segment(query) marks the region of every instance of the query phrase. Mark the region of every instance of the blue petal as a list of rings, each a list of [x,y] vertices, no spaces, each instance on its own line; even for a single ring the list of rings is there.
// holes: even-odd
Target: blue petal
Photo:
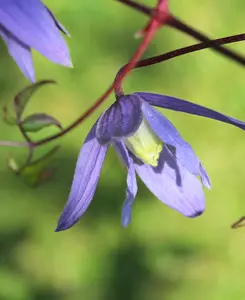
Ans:
[[[60,217],[56,231],[59,231],[67,229],[75,224],[86,210],[88,207],[94,195],[98,181],[101,170],[105,157],[108,147],[106,146],[101,146],[98,142],[95,136],[95,124],[87,136],[87,137],[81,149],[76,166],[75,172],[71,189],[70,195],[67,203]]]
[[[29,47],[25,45],[13,37],[9,34],[5,32],[0,30],[0,34],[5,42],[8,48],[9,53],[15,61],[23,73],[31,82],[35,82],[35,74],[33,64],[32,55]]]
[[[101,144],[106,144],[113,140],[117,140],[134,134],[139,127],[142,121],[143,116],[141,106],[141,101],[139,97],[134,95],[135,96],[123,96],[117,101],[108,109],[102,114],[98,121],[97,125],[96,134],[98,139]]]
[[[45,56],[52,61],[67,66],[71,66],[71,62],[68,49],[66,44],[60,33],[58,28],[55,23],[53,18],[41,1],[37,0],[5,0],[0,2],[0,25],[24,44],[31,48],[33,48]]]
[[[135,94],[141,97],[151,105],[160,107],[171,110],[184,112],[186,113],[200,116],[217,120],[226,123],[233,125],[242,129],[245,130],[245,122],[236,119],[223,114],[213,110],[193,103],[180,99],[168,96],[150,93],[149,93],[140,92]]]
[[[135,197],[137,193],[137,184],[136,177],[133,160],[129,155],[128,151],[125,146],[125,144],[121,142],[117,142],[116,144],[115,142],[115,148],[119,155],[121,156],[125,163],[128,169],[127,180],[127,184],[126,199],[124,203],[122,214],[122,223],[123,227],[127,227],[129,224],[131,220],[131,213],[132,207]]]
[[[143,101],[142,104],[142,108],[144,112],[145,117],[155,133],[164,143],[174,147],[176,149],[174,150],[169,147],[172,152],[177,152],[173,154],[175,154],[178,161],[184,167],[190,172],[201,177],[203,184],[208,188],[212,188],[207,174],[202,166],[200,161],[194,152],[191,146],[185,141],[183,139],[179,133],[169,120],[152,107],[147,103]]]
[[[200,175],[203,185],[209,189],[213,188],[212,187],[210,179],[204,167],[200,161],[199,169],[200,171]]]
[[[201,184],[197,177],[189,172],[179,163],[165,145],[160,157],[159,165],[155,168],[149,165],[140,163],[135,158],[135,169],[141,179],[152,193],[161,201],[170,207],[178,211],[185,216],[193,218],[199,216],[205,209],[205,198]]]
[[[52,17],[56,25],[59,29],[62,33],[63,32],[66,36],[71,37],[69,32],[68,31],[59,21],[52,12],[53,11],[50,11],[46,6],[46,8]]]

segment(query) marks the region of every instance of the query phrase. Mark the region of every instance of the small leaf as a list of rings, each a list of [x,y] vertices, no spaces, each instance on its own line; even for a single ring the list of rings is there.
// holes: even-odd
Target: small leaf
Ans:
[[[43,113],[38,113],[40,114],[34,114],[27,117],[21,122],[22,128],[23,128],[25,132],[36,132],[46,127],[54,125],[60,129],[62,129],[62,127],[59,121],[53,117]]]
[[[19,165],[13,156],[10,154],[8,158],[8,165],[9,169],[15,173],[15,174],[19,174],[18,173],[20,169]]]
[[[17,118],[20,119],[25,108],[31,97],[38,89],[44,85],[53,83],[52,84],[56,83],[55,81],[51,80],[44,80],[28,86],[25,88],[15,96],[14,101],[14,107],[16,114]]]
[[[242,217],[237,221],[231,225],[232,230],[233,229],[236,229],[240,227],[244,227],[245,225],[245,216]]]
[[[2,108],[3,114],[3,118],[4,122],[8,125],[13,126],[17,125],[17,121],[16,117],[14,117],[10,112],[9,114],[9,110],[7,106],[8,105],[4,105]]]
[[[50,164],[54,157],[54,156],[60,147],[56,146],[53,148],[46,154],[40,158],[34,161],[28,165],[21,171],[20,176],[30,185],[34,187],[41,183],[42,182],[46,179],[46,180],[50,178],[52,174],[50,170]]]

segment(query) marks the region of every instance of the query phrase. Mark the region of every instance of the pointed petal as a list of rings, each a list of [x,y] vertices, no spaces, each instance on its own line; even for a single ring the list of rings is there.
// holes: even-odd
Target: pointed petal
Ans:
[[[101,146],[98,142],[95,136],[95,124],[87,136],[87,137],[81,149],[76,166],[75,172],[72,185],[71,190],[68,201],[60,217],[56,231],[59,231],[67,229],[75,224],[87,209],[94,195],[98,180],[108,147],[106,146]]]
[[[49,10],[46,6],[46,8],[52,17],[56,25],[59,29],[59,30],[65,34],[66,36],[71,37],[69,32],[68,31],[64,26],[64,25],[61,24],[52,12],[53,11]]]
[[[5,0],[0,2],[0,23],[4,29],[9,32],[25,45],[38,51],[52,61],[67,66],[71,66],[71,62],[67,46],[56,25],[53,18],[41,1],[37,0]]]
[[[121,156],[125,163],[128,169],[127,180],[127,184],[126,199],[123,206],[122,217],[122,223],[123,227],[127,227],[129,224],[131,220],[131,213],[132,207],[135,197],[137,193],[137,184],[135,170],[133,160],[129,155],[128,151],[125,146],[125,144],[121,142],[117,142],[116,144],[115,142],[115,148],[118,154]]]
[[[199,169],[200,171],[200,176],[203,184],[206,188],[211,189],[212,187],[212,185],[209,177],[204,167],[200,161]]]
[[[236,119],[223,114],[213,110],[193,103],[180,99],[168,96],[150,93],[138,92],[140,93],[136,93],[151,105],[160,107],[171,110],[184,112],[190,114],[196,115],[216,120],[233,125],[242,129],[245,130],[245,122]]]
[[[208,176],[206,172],[204,172],[199,159],[195,154],[192,148],[181,136],[177,130],[170,121],[159,112],[153,108],[146,102],[142,102],[142,108],[144,112],[145,117],[156,134],[164,143],[170,145],[169,149],[173,152],[177,159],[180,164],[193,174],[200,176],[204,185],[209,188],[210,188]],[[172,149],[171,145],[172,146],[176,149]]]
[[[3,31],[0,30],[0,34],[5,42],[8,48],[9,53],[15,61],[23,73],[31,82],[35,82],[35,73],[33,65],[32,55],[29,47],[20,42]]]
[[[141,123],[143,118],[141,106],[141,101],[138,96],[123,96],[117,101],[108,109],[102,114],[98,121],[96,133],[98,139],[101,144],[105,144],[109,142],[114,139],[118,139],[126,137],[132,135],[136,132],[139,127]]]
[[[182,167],[182,165],[177,163],[176,159],[168,149],[169,148],[165,147],[161,154],[158,167],[154,168],[148,165],[135,161],[135,169],[139,176],[148,188],[157,198],[170,207],[178,211],[185,216],[192,218],[200,215],[205,209],[205,198],[200,181],[192,174]]]

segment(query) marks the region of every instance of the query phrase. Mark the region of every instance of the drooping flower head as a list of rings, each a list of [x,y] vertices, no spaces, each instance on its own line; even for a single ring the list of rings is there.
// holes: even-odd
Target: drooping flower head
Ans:
[[[122,213],[122,224],[125,228],[130,223],[132,206],[137,193],[136,173],[148,188],[159,200],[187,217],[193,218],[202,214],[205,209],[205,198],[202,185],[210,189],[211,185],[209,178],[203,166],[191,147],[182,137],[169,120],[151,106],[155,106],[214,119],[245,129],[245,123],[212,110],[190,102],[171,97],[156,94],[139,92],[121,97],[99,117],[89,133],[82,147],[77,163],[74,177],[69,198],[58,223],[57,231],[64,230],[75,224],[87,209],[94,195],[103,163],[109,146],[112,145],[123,160],[128,170],[126,197]]]
[[[0,0],[0,35],[7,45],[9,53],[13,58],[26,77],[33,82],[35,81],[35,75],[32,58],[31,50],[32,48],[39,52],[53,62],[66,66],[72,66],[67,46],[59,31],[61,31],[67,35],[68,33],[62,25],[56,20],[54,16],[44,5],[40,0]]]

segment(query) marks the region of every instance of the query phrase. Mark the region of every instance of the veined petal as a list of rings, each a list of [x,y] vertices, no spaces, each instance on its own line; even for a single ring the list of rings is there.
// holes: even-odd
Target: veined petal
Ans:
[[[15,61],[21,70],[24,74],[31,82],[35,82],[35,72],[34,70],[32,56],[30,48],[19,41],[10,35],[0,29],[0,34],[5,42],[8,48],[9,53]]]
[[[204,169],[201,165],[200,161],[194,152],[192,148],[181,136],[177,130],[168,119],[159,112],[153,108],[147,103],[144,100],[142,103],[142,107],[145,117],[158,137],[166,144],[169,149],[176,157],[179,163],[189,171],[193,174],[200,176],[204,185],[209,188],[211,187],[209,179],[207,174]],[[176,149],[173,151],[169,145],[174,147]]]
[[[136,96],[123,96],[117,101],[108,109],[102,114],[98,121],[96,131],[96,135],[100,143],[103,144],[109,143],[111,140],[115,140],[130,136],[136,132],[140,125],[142,121],[143,117],[141,106],[141,101],[139,97],[135,95]]]
[[[59,29],[59,30],[65,34],[66,36],[71,37],[69,32],[68,31],[64,26],[64,25],[59,22],[59,21],[52,12],[53,11],[49,10],[46,6],[46,8],[52,17],[56,25]]]
[[[67,66],[71,66],[71,62],[68,49],[66,44],[59,31],[53,18],[40,0],[2,0],[0,3],[0,25],[24,44],[31,48],[33,48],[45,56],[52,61]]]
[[[135,160],[135,169],[141,179],[152,193],[161,201],[170,207],[178,211],[185,216],[193,218],[199,216],[205,209],[205,198],[201,184],[197,177],[189,172],[178,163],[166,146],[160,156],[159,164],[155,169],[147,164],[143,164]]]
[[[171,110],[184,112],[190,114],[196,115],[216,120],[233,125],[242,129],[245,130],[245,122],[236,119],[223,114],[211,109],[180,99],[168,96],[161,95],[152,93],[139,92],[135,93],[141,97],[151,105],[160,107]]]
[[[131,213],[132,207],[135,197],[137,193],[137,184],[135,170],[133,160],[129,155],[128,151],[126,148],[124,143],[120,142],[116,142],[115,144],[115,148],[118,154],[121,156],[125,163],[128,169],[127,180],[127,184],[126,199],[123,206],[122,217],[122,224],[125,228],[129,225],[131,218]]]
[[[81,149],[76,166],[75,172],[72,185],[71,190],[68,201],[60,217],[56,231],[59,231],[67,229],[75,224],[86,210],[88,207],[94,195],[98,180],[108,147],[109,146],[102,146],[99,144],[95,135],[95,129],[96,125],[94,125],[87,137]]]

